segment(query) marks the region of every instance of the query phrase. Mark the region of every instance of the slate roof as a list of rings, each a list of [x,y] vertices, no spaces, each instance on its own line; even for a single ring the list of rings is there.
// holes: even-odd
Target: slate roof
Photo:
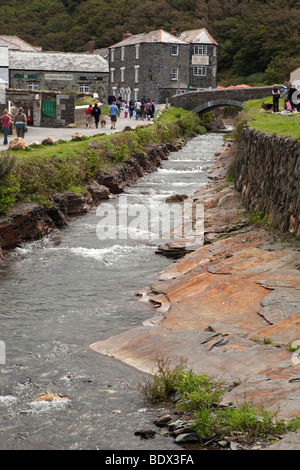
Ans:
[[[163,30],[152,31],[152,32],[133,35],[109,47],[111,48],[138,44],[143,43],[159,43],[180,44],[184,44],[184,41],[177,37]]]
[[[23,52],[11,50],[9,53],[9,63],[10,69],[21,70],[32,70],[68,72],[109,72],[108,62],[104,58],[97,54],[91,54],[85,53],[83,54],[55,52]]]
[[[12,49],[22,51],[34,51],[36,52],[41,50],[41,48],[35,47],[31,45],[17,36],[5,35],[0,35],[0,45],[2,45],[6,46],[10,49]]]
[[[211,44],[218,45],[218,44],[205,28],[195,30],[185,31],[177,36],[176,36],[163,30],[153,31],[152,32],[133,35],[109,47],[111,48],[120,47],[136,44],[156,42],[157,43],[183,44],[190,43],[207,44]]]
[[[9,67],[8,51],[7,47],[2,47],[0,42],[0,63],[1,67]]]
[[[180,34],[180,38],[184,41],[190,43],[207,44],[211,44],[218,45],[218,44],[205,28],[200,29],[185,31],[184,32]]]

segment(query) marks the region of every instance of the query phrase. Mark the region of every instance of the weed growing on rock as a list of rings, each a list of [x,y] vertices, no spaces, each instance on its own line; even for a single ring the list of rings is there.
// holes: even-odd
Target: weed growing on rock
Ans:
[[[227,390],[239,385],[239,383],[228,385],[224,380],[211,377],[205,374],[199,376],[191,369],[186,370],[186,361],[182,360],[172,368],[168,359],[159,359],[156,372],[151,379],[138,386],[140,393],[151,403],[155,403],[170,400],[174,403],[178,414],[192,417],[190,424],[190,431],[196,432],[201,442],[216,441],[233,436],[234,440],[239,435],[239,442],[252,443],[258,438],[262,438],[269,442],[274,438],[300,429],[300,416],[287,421],[282,419],[276,421],[276,416],[279,410],[271,411],[262,406],[258,407],[248,403],[243,403],[236,406],[230,403],[224,405],[220,404]]]

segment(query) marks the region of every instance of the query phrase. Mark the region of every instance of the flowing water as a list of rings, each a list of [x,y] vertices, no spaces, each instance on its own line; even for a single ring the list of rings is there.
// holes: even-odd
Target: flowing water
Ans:
[[[27,244],[7,254],[4,262],[0,263],[0,342],[6,346],[6,364],[0,364],[0,449],[73,450],[95,449],[118,450],[156,449],[161,450],[178,449],[172,438],[158,435],[153,439],[142,440],[133,433],[138,429],[155,428],[152,421],[166,409],[147,407],[136,386],[143,381],[144,374],[112,358],[103,356],[91,350],[89,345],[141,324],[153,315],[152,306],[138,301],[136,293],[151,283],[162,269],[171,264],[171,260],[155,254],[156,243],[148,237],[134,237],[135,226],[127,238],[119,235],[117,239],[98,239],[96,232],[97,225],[101,227],[99,212],[93,210],[86,215],[72,219],[68,227],[42,240]],[[222,145],[222,134],[208,134],[195,138],[179,151],[171,154],[158,170],[141,178],[137,184],[128,188],[124,194],[104,203],[114,212],[126,195],[128,207],[143,205],[149,212],[155,201],[163,201],[171,194],[183,193],[190,195],[207,182],[206,169],[212,164],[216,150]],[[64,398],[51,401],[35,401],[41,393],[56,394]],[[118,234],[125,228],[120,225]]]

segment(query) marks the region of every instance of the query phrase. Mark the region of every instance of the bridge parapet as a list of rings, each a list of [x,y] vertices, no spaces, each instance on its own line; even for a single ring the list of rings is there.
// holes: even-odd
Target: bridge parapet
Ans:
[[[177,95],[173,95],[171,98],[171,105],[198,113],[204,112],[211,108],[219,106],[235,106],[242,107],[244,102],[250,100],[264,98],[272,95],[272,89],[271,85],[266,87],[236,88],[193,91]]]

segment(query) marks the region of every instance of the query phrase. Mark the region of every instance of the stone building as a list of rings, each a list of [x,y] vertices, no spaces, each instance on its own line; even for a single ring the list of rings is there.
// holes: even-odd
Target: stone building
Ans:
[[[298,67],[298,68],[291,72],[290,75],[290,82],[296,86],[296,88],[300,89],[300,67]]]
[[[135,35],[126,32],[122,41],[109,47],[109,58],[110,78],[109,91],[111,95],[117,96],[121,95],[124,100],[135,99],[145,97],[150,98],[159,103],[163,103],[173,95],[182,92],[204,88],[216,88],[217,58],[217,43],[205,29],[184,32],[179,34],[173,29],[171,33],[161,30]]]
[[[70,53],[41,51],[40,48],[32,46],[16,36],[12,36],[0,35],[0,77],[8,82],[8,86],[12,88],[37,91],[39,90],[56,91],[67,93],[73,92],[88,93],[92,94],[97,93],[99,97],[107,97],[108,93],[108,78],[109,74],[108,61],[98,54],[94,54],[92,48],[86,53]]]
[[[26,89],[33,90],[53,90],[65,92],[97,93],[100,96],[107,96],[108,86],[108,63],[99,55],[51,52],[23,52],[11,51],[9,57],[9,80],[10,88]]]

